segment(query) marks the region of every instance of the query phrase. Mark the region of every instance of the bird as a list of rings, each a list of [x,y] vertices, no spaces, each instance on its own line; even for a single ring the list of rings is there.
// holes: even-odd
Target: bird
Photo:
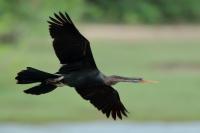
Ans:
[[[39,95],[51,92],[52,91],[59,87],[65,86],[73,87],[80,96],[84,99],[88,101],[92,104],[108,118],[111,116],[114,120],[129,116],[127,114],[129,113],[121,101],[118,93],[112,86],[120,82],[145,83],[155,82],[141,78],[132,78],[114,75],[108,76],[102,73],[98,68],[96,64],[90,47],[90,43],[79,31],[75,26],[68,14],[65,12],[59,12],[54,14],[54,18],[50,16],[48,21],[50,35],[53,40],[53,47],[56,55],[60,62],[61,66],[58,71],[53,74],[30,67],[27,68],[17,73],[17,75],[15,78],[18,84],[27,84],[38,83],[31,88],[24,90],[25,93],[35,95]]]

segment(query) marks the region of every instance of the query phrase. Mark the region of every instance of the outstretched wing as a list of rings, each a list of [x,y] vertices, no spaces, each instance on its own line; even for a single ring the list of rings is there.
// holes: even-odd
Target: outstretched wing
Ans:
[[[127,112],[128,112],[120,100],[120,98],[118,92],[110,86],[107,86],[103,85],[105,86],[100,86],[85,88],[76,88],[76,90],[85,100],[89,100],[98,110],[102,111],[103,114],[106,114],[107,117],[111,116],[109,115],[111,114],[114,120],[115,120],[118,115],[118,118],[122,119],[122,115],[127,116]]]
[[[67,13],[63,14],[64,13],[59,12],[59,14],[54,14],[55,18],[49,17],[51,21],[48,21],[49,25],[49,29],[51,37],[54,39],[53,44],[54,49],[56,54],[59,59],[61,64],[65,64],[69,66],[72,64],[72,65],[77,64],[77,63],[82,65],[82,67],[86,67],[97,68],[92,54],[89,42],[84,36],[82,36],[75,26],[70,18]]]

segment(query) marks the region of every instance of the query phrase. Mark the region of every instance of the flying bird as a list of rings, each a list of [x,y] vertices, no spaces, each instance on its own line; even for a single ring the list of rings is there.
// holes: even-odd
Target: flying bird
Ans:
[[[128,111],[122,103],[118,93],[112,86],[119,82],[128,82],[137,83],[152,82],[141,78],[131,78],[113,75],[111,76],[104,75],[98,68],[95,63],[90,46],[90,43],[77,29],[67,13],[60,13],[54,13],[54,17],[48,17],[51,19],[48,21],[50,35],[53,39],[53,46],[55,53],[59,60],[62,65],[58,71],[53,74],[36,69],[31,67],[27,67],[26,69],[19,72],[16,77],[17,84],[23,84],[38,83],[37,85],[24,91],[25,93],[34,95],[38,95],[48,93],[54,90],[58,87],[66,85],[72,87],[74,87],[77,92],[83,99],[88,100],[92,104],[100,111],[108,117],[108,119],[110,115],[115,120],[117,117],[122,120],[122,116],[127,116]]]

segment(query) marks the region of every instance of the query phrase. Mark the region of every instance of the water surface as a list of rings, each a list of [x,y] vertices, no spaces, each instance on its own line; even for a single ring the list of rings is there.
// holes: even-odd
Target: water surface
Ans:
[[[95,122],[91,123],[64,123],[46,124],[38,125],[10,124],[0,124],[0,133],[200,133],[200,122],[188,123],[139,123],[109,122]]]

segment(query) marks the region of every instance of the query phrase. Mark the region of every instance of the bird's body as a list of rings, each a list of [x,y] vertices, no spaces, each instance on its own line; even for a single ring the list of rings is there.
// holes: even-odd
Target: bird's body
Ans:
[[[111,86],[119,82],[131,82],[135,83],[144,82],[143,78],[130,78],[118,76],[107,76],[100,72],[95,63],[91,50],[89,41],[83,36],[80,33],[75,26],[70,18],[67,13],[64,14],[59,11],[59,15],[54,13],[55,18],[50,17],[50,21],[48,21],[50,34],[53,39],[53,47],[57,57],[62,65],[60,69],[56,73],[52,74],[29,67],[25,70],[19,72],[16,78],[18,84],[22,84],[39,83],[39,84],[28,89],[23,92],[30,94],[37,95],[44,94],[50,92],[54,90],[58,87],[66,85],[74,88],[85,100],[89,100],[94,106],[108,117],[112,115],[113,119],[119,118],[122,119],[122,115],[127,116],[127,111],[120,99],[118,92],[113,88]]]
[[[103,81],[104,75],[102,73],[97,70],[78,70],[80,71],[76,71],[72,73],[64,74],[60,74],[62,78],[63,75],[63,77],[64,78],[57,82],[60,82],[71,87],[78,87],[85,86],[87,87],[95,85],[100,85],[104,84],[104,79]]]

